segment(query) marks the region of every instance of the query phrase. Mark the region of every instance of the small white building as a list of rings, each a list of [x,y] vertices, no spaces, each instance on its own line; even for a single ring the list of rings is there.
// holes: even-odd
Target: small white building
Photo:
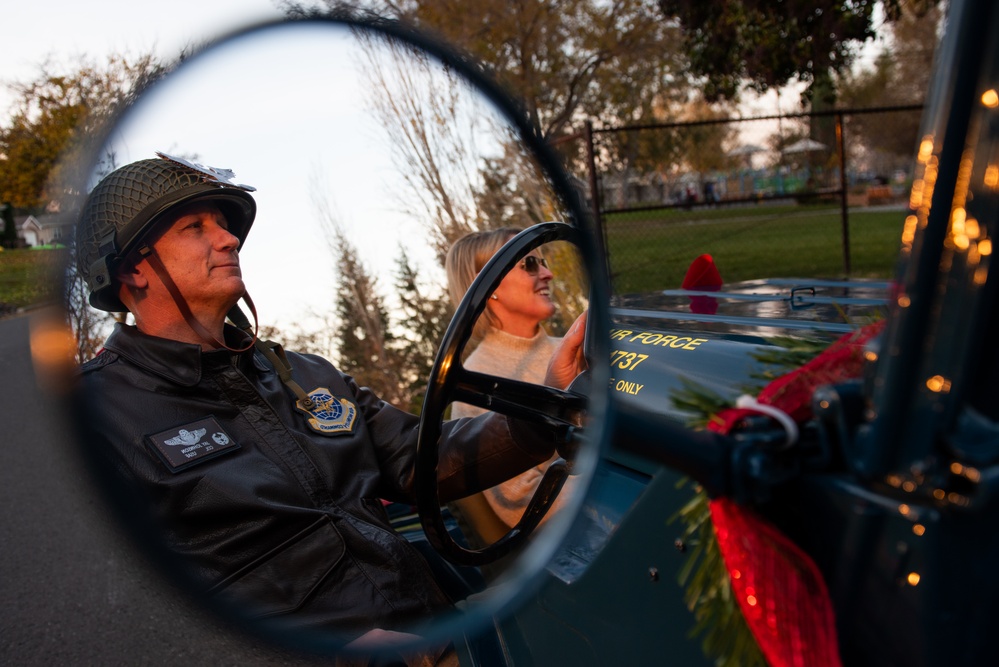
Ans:
[[[28,215],[23,217],[15,218],[15,225],[18,237],[23,240],[24,244],[29,247],[58,244],[63,245],[68,245],[74,232],[75,219],[71,216],[55,213],[57,214]]]

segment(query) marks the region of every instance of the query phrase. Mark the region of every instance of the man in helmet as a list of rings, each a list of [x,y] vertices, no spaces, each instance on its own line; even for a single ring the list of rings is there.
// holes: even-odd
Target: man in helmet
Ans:
[[[240,270],[238,253],[256,214],[250,187],[233,183],[231,174],[160,154],[113,171],[94,188],[84,208],[78,230],[78,263],[95,308],[133,314],[136,326],[117,324],[98,357],[82,366],[81,389],[92,443],[119,493],[118,500],[142,524],[153,522],[170,551],[182,556],[198,586],[256,616],[279,617],[293,627],[319,631],[340,630],[357,637],[374,628],[395,628],[451,602],[433,578],[427,563],[408,542],[392,530],[381,500],[412,502],[417,418],[388,405],[320,357],[287,353],[224,322],[242,297],[252,309]],[[442,502],[489,487],[551,457],[554,435],[497,414],[445,423],[439,475]],[[567,335],[547,382],[563,388],[577,373],[575,358],[582,341],[582,325]]]

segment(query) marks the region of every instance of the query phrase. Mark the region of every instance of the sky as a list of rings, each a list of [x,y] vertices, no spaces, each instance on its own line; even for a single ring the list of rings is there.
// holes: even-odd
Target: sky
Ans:
[[[37,73],[39,64],[51,55],[58,62],[81,55],[98,57],[112,53],[144,53],[153,51],[165,57],[175,54],[190,44],[197,44],[216,35],[221,30],[282,15],[273,0],[176,0],[166,4],[116,0],[39,0],[35,2],[18,3],[17,11],[5,12],[3,47],[0,51],[0,77],[4,82],[29,79]],[[10,97],[4,89],[0,94],[0,109],[9,109]]]

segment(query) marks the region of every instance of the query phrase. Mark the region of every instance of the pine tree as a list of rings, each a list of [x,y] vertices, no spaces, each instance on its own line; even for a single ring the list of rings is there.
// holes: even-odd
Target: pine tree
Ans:
[[[396,342],[404,365],[408,409],[414,413],[418,413],[440,342],[449,323],[453,311],[447,293],[443,290],[434,290],[420,280],[418,272],[404,248],[400,246],[400,253],[397,259],[396,287],[401,318],[399,322],[402,332]]]
[[[7,248],[12,248],[17,246],[17,235],[13,211],[13,206],[9,203],[0,204],[0,210],[2,210],[3,228],[2,247]]]
[[[335,288],[336,316],[339,323],[335,338],[340,342],[336,361],[340,370],[354,377],[361,384],[369,387],[383,399],[397,406],[405,407],[407,402],[406,381],[399,355],[393,348],[394,339],[390,330],[387,310],[377,290],[377,282],[359,260],[355,247],[350,243],[341,229],[337,228],[335,235],[337,250],[336,264],[338,276]]]

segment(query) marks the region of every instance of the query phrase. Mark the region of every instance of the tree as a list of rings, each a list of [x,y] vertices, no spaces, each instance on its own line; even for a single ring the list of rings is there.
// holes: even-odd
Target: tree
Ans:
[[[561,206],[542,171],[509,127],[499,124],[462,80],[447,71],[440,71],[433,62],[396,44],[378,44],[388,47],[388,53],[374,48],[367,50],[368,79],[372,82],[368,103],[386,131],[401,178],[407,185],[408,202],[407,213],[423,221],[441,267],[453,241],[470,232],[510,226],[524,228],[543,221],[566,219]],[[572,317],[579,313],[578,293],[556,290],[553,296],[561,312]],[[568,284],[578,284],[582,270],[580,263],[563,262],[560,278]],[[404,290],[408,259],[404,255],[400,265],[403,276],[396,288]],[[420,298],[445,298],[424,294]]]
[[[281,327],[266,325],[259,325],[258,337],[262,340],[270,340],[279,341],[284,348],[293,350],[297,352],[313,354],[327,358],[335,358],[337,354],[337,341],[334,336],[339,324],[333,311],[318,312],[310,310],[303,319]],[[309,320],[309,327],[304,323]]]
[[[728,2],[704,2],[700,0],[659,0],[659,6],[667,22],[679,24],[682,32],[682,45],[689,55],[692,71],[705,79],[704,94],[709,101],[721,98],[736,99],[743,84],[759,92],[781,87],[793,79],[808,83],[810,87],[833,71],[843,72],[855,58],[855,46],[874,37],[873,14],[877,2],[873,0],[735,0]],[[897,0],[886,0],[886,4],[897,6]]]
[[[676,26],[651,19],[657,11],[653,0],[423,0],[371,0],[364,4],[381,13],[434,33],[472,55],[478,62],[523,104],[525,114],[543,138],[550,139],[570,132],[586,117],[608,124],[649,121],[653,111],[685,98],[687,91],[685,57],[678,47]],[[309,14],[317,11],[315,2],[285,3],[290,14]],[[319,4],[332,12],[346,4],[337,0],[325,0]]]
[[[732,144],[736,140],[737,130],[732,124],[709,122],[727,119],[727,113],[714,107],[703,100],[697,100],[688,105],[682,119],[695,123],[686,128],[683,145],[684,162],[694,171],[706,172],[724,169],[727,163],[724,146]],[[708,121],[702,124],[695,124],[699,121]]]
[[[32,81],[10,84],[16,100],[8,120],[0,130],[0,197],[0,201],[8,201],[17,208],[34,211],[52,201],[58,202],[80,194],[86,177],[82,172],[90,166],[83,158],[95,151],[109,121],[150,83],[167,71],[168,67],[149,54],[132,59],[113,54],[102,66],[85,57],[70,70],[62,71],[49,62],[42,64],[38,76]]]
[[[378,40],[367,43],[365,72],[370,82],[366,103],[386,131],[386,142],[405,188],[394,193],[399,204],[409,215],[422,222],[441,265],[452,241],[476,228],[471,202],[478,169],[477,156],[472,147],[472,137],[476,136],[483,121],[481,111],[468,105],[475,100],[463,94],[463,84],[453,72],[439,71],[425,56],[396,42]]]
[[[564,219],[560,206],[540,169],[509,128],[498,122],[490,107],[460,77],[415,50],[391,40],[371,36],[365,49],[366,103],[381,123],[403,186],[392,193],[408,216],[422,222],[440,266],[453,242],[469,232],[506,226],[526,227],[545,220]],[[393,401],[416,408],[450,310],[446,295],[418,283],[419,274],[404,251],[398,259],[395,289],[401,319],[390,324],[386,311],[369,321],[380,324],[370,335],[362,323],[343,328],[344,348],[379,357],[383,369],[391,364],[399,391]],[[341,275],[338,290],[345,290],[343,283],[373,288],[373,283],[349,278],[360,268],[344,253],[346,238],[332,246]],[[566,298],[572,305],[561,312],[579,313],[579,292]],[[342,291],[338,293],[338,309],[355,297]],[[379,339],[383,343],[376,353],[363,349]],[[578,282],[578,276],[564,275],[566,283]],[[582,273],[578,263],[571,270]],[[299,7],[291,13],[308,11]]]
[[[400,246],[397,266],[395,286],[399,302],[399,316],[398,325],[402,330],[396,339],[402,365],[402,377],[406,399],[400,406],[415,414],[419,413],[423,396],[425,392],[437,351],[453,312],[448,295],[444,290],[434,290],[420,279],[420,273],[411,261],[404,247]]]
[[[934,5],[922,7],[914,3],[905,3],[905,10],[889,27],[889,45],[879,54],[871,68],[845,73],[837,83],[841,104],[848,107],[874,107],[921,104],[927,96],[935,49],[938,42],[942,15],[941,9]],[[855,150],[869,158],[878,154],[910,158],[917,143],[921,113],[901,113],[861,115],[851,119],[848,136]]]
[[[480,183],[473,193],[480,228],[496,229],[502,227],[525,227],[542,222],[562,218],[561,213],[546,180],[539,171],[537,165],[511,135],[502,141],[502,154],[484,158],[480,168]]]
[[[76,346],[75,356],[77,363],[81,364],[93,358],[101,348],[114,321],[125,321],[125,314],[110,314],[90,308],[87,301],[89,292],[81,276],[74,268],[66,271],[66,283],[63,295],[63,306],[67,322],[74,335]],[[68,264],[73,265],[72,257]]]
[[[87,113],[83,102],[69,99],[65,81],[46,76],[51,93],[22,88],[18,92],[25,96],[21,101],[21,105],[38,104],[39,109],[23,108],[15,112],[8,126],[0,130],[0,150],[6,158],[0,162],[0,197],[21,209],[38,210],[48,198],[46,185],[59,157],[70,145],[76,127]]]
[[[335,213],[333,203],[321,185],[325,180],[319,172],[311,176],[312,188],[312,201],[336,267],[336,277],[333,287],[334,313],[322,317],[332,325],[326,330],[329,334],[328,354],[341,371],[358,379],[389,403],[404,408],[408,405],[407,382],[402,355],[398,351],[386,304],[379,290],[378,282],[361,260],[354,245],[350,241],[340,217]]]
[[[357,378],[391,404],[402,407],[407,405],[406,380],[400,372],[402,366],[398,355],[392,344],[394,337],[391,331],[387,309],[378,290],[377,282],[359,260],[355,249],[340,226],[335,226],[331,235],[335,242],[338,279],[334,291],[336,321],[338,325],[335,334],[339,349],[335,359],[339,369],[346,374]]]
[[[38,76],[32,80],[8,85],[16,99],[11,114],[0,130],[0,198],[23,210],[38,211],[43,207],[71,212],[82,198],[90,165],[85,157],[95,154],[109,123],[151,83],[171,68],[149,54],[132,58],[113,54],[102,65],[84,56],[69,68],[59,68],[49,60],[40,65]],[[64,285],[63,300],[67,319],[77,340],[77,360],[82,362],[92,357],[99,348],[113,316],[89,308],[86,285],[75,269],[74,248],[71,249]],[[114,168],[114,155],[102,155],[99,161],[99,170],[106,172]]]
[[[422,221],[441,267],[452,243],[469,232],[512,225],[523,227],[559,216],[559,205],[539,168],[508,127],[499,123],[488,106],[454,73],[397,43],[378,41],[367,50],[366,74],[370,83],[366,102],[386,132],[386,141],[405,187],[394,195],[408,215]]]
[[[14,219],[13,206],[9,203],[2,203],[0,206],[0,211],[2,211],[3,229],[2,243],[0,245],[5,248],[11,248],[16,247],[18,238]]]
[[[891,51],[895,61],[896,74],[890,88],[890,97],[898,103],[921,103],[927,95],[933,70],[934,55],[941,35],[944,11],[938,3],[921,0],[898,0],[898,12],[893,21],[889,24]]]

